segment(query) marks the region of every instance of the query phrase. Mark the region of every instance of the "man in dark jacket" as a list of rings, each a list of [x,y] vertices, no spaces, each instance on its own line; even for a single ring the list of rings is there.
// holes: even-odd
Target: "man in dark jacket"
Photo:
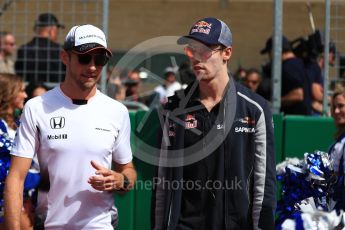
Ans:
[[[60,59],[61,45],[57,43],[58,31],[60,28],[64,28],[64,25],[60,24],[56,16],[50,13],[41,13],[39,16],[34,25],[34,30],[37,35],[29,42],[18,49],[17,56],[17,60],[15,64],[15,68],[16,74],[24,77],[29,83],[38,82],[59,82],[63,80],[65,73],[65,68]]]
[[[186,44],[185,51],[190,60],[192,68],[196,76],[197,80],[183,92],[179,92],[169,99],[163,114],[165,114],[165,126],[163,130],[162,146],[157,174],[157,184],[154,191],[152,207],[153,229],[218,229],[274,229],[275,191],[275,166],[272,116],[267,101],[234,81],[228,74],[227,64],[232,54],[232,33],[225,23],[215,18],[206,18],[196,22],[192,27],[188,35],[178,39],[178,44]]]
[[[311,84],[305,69],[302,59],[298,58],[293,52],[289,40],[284,36],[282,36],[282,62],[281,85],[281,110],[284,114],[301,115],[311,115]],[[267,54],[272,61],[272,36],[266,42],[265,48],[261,50],[261,54]]]

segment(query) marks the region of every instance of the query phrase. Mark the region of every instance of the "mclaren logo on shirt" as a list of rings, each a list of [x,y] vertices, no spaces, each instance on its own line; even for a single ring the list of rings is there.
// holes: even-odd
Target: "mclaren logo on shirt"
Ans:
[[[52,129],[60,129],[64,128],[65,124],[65,118],[63,117],[54,117],[50,119],[50,125]]]

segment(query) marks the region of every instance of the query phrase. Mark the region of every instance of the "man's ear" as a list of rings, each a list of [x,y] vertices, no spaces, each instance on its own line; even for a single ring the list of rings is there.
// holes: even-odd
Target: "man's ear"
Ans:
[[[60,53],[60,58],[64,65],[66,66],[69,61],[70,57],[70,56],[63,48]]]
[[[231,57],[232,53],[232,47],[228,47],[224,49],[223,52],[223,59],[224,61],[228,61]]]

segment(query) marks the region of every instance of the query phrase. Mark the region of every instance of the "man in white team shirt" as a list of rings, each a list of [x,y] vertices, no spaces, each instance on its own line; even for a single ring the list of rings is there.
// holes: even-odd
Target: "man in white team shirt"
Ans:
[[[64,229],[72,230],[87,229],[112,229],[111,221],[114,208],[113,192],[117,190],[126,191],[133,187],[136,177],[136,173],[132,162],[132,154],[130,146],[130,124],[128,111],[122,104],[108,97],[97,90],[96,85],[100,77],[102,69],[112,54],[107,45],[104,33],[98,28],[91,25],[74,26],[66,36],[64,46],[60,56],[62,61],[66,66],[66,73],[65,80],[57,87],[40,96],[29,100],[25,106],[12,152],[12,162],[5,189],[5,217],[7,224],[7,229],[20,229],[19,217],[22,206],[22,199],[23,183],[35,152],[49,180],[48,205],[47,217],[45,221],[45,229],[49,230]],[[110,169],[113,162],[115,166],[115,171]]]

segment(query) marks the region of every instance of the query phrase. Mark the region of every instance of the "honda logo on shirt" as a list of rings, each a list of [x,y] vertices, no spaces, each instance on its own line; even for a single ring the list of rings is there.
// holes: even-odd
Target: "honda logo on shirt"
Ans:
[[[54,117],[50,119],[50,125],[52,129],[62,129],[65,125],[65,118],[63,117]]]

